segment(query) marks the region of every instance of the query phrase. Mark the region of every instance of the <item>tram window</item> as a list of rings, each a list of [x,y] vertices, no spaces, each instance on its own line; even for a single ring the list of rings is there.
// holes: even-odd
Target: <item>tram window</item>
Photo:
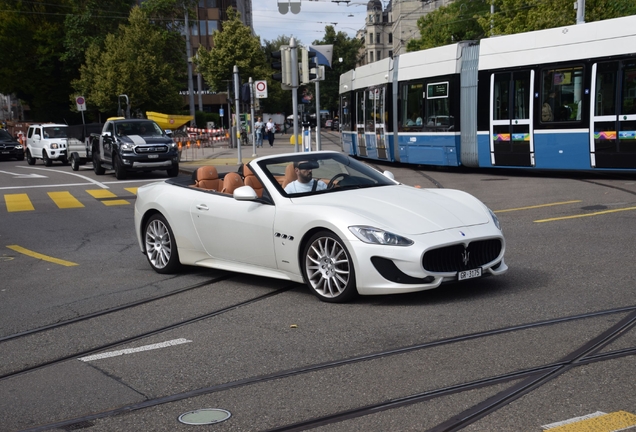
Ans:
[[[351,123],[350,100],[350,94],[345,94],[341,96],[341,103],[340,107],[341,107],[340,125],[343,130],[348,131],[352,130],[351,127]]]
[[[623,64],[622,91],[623,92],[622,99],[622,114],[636,114],[636,62],[627,62]]]
[[[541,107],[541,121],[545,123],[554,122],[560,122],[577,121],[581,120],[581,115],[583,108],[583,67],[579,66],[564,68],[542,70],[542,76]]]
[[[423,110],[424,86],[421,82],[417,84],[406,84],[403,86],[402,111],[401,125],[407,127],[414,127],[421,126],[423,122]]]

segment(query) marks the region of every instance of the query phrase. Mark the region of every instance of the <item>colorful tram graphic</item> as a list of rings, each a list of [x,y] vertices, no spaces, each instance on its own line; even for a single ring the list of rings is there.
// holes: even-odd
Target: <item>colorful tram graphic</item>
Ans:
[[[438,166],[498,167],[555,170],[607,170],[636,171],[636,15],[609,20],[466,42],[406,54],[362,66],[340,76],[340,113],[343,147],[349,154],[363,158],[405,163]]]

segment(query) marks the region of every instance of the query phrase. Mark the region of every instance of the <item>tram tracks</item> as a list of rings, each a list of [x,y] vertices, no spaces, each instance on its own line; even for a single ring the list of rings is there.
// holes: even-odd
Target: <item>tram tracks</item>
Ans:
[[[106,411],[82,416],[28,429],[29,432],[89,424],[93,421],[223,391],[301,376],[307,374],[397,355],[466,341],[580,320],[622,314],[627,314],[611,327],[555,362],[512,371],[479,379],[429,390],[337,412],[269,429],[268,432],[296,431],[307,430],[352,419],[477,389],[511,382],[511,386],[428,430],[428,432],[444,432],[457,431],[540,387],[544,384],[576,367],[623,357],[636,355],[636,346],[608,352],[599,352],[636,325],[636,305],[552,319],[469,334],[357,356],[304,366],[263,375],[251,377],[147,400]]]
[[[77,350],[72,353],[59,356],[49,360],[39,362],[8,372],[0,374],[0,381],[64,362],[73,359],[87,356],[128,343],[168,331],[222,314],[240,307],[255,303],[280,294],[298,286],[294,283],[264,294],[201,314],[149,330],[137,333],[131,336],[116,339],[110,342],[84,349]],[[0,347],[5,343],[16,341],[36,335],[94,319],[100,318],[117,312],[128,311],[141,306],[211,285],[231,278],[233,274],[228,274],[197,283],[181,289],[104,310],[65,321],[6,336],[0,339]]]

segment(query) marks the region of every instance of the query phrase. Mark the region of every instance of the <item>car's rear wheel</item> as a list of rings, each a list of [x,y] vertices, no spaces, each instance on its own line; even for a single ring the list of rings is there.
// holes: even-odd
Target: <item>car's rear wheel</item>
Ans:
[[[42,157],[44,165],[48,167],[52,166],[52,161],[45,150],[43,150],[42,153]]]
[[[144,229],[144,240],[146,256],[152,268],[157,272],[163,274],[174,273],[180,266],[177,248],[173,233],[166,219],[160,214],[154,214],[147,222]]]
[[[122,163],[120,158],[118,154],[113,157],[113,166],[115,173],[116,178],[119,180],[125,180],[127,177],[127,173],[125,168]]]
[[[73,153],[70,157],[70,161],[71,167],[73,171],[78,171],[79,169],[80,164],[79,157],[74,154]]]
[[[28,165],[34,165],[35,163],[35,158],[33,158],[29,150],[27,150],[26,155],[26,157]]]
[[[351,257],[342,240],[332,232],[324,230],[313,235],[306,244],[303,253],[303,274],[305,281],[315,295],[320,299],[327,302],[346,302],[357,295],[354,267]]]
[[[92,156],[93,162],[93,168],[96,175],[103,175],[105,172],[105,170],[101,165],[99,153],[94,151]]]

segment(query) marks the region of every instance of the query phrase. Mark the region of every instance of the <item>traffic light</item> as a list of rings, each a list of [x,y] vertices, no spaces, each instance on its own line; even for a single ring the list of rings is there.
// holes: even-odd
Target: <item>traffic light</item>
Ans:
[[[310,60],[316,57],[316,52],[310,51],[306,48],[302,48],[301,59],[301,83],[305,84],[314,81],[318,76],[314,73],[310,73],[310,61],[311,63],[311,67],[315,66],[314,62]]]
[[[272,69],[281,71],[273,74],[272,77],[276,80],[287,86],[291,86],[291,53],[288,45],[283,45],[280,47],[280,51],[272,52],[271,57],[276,60],[271,63]]]

